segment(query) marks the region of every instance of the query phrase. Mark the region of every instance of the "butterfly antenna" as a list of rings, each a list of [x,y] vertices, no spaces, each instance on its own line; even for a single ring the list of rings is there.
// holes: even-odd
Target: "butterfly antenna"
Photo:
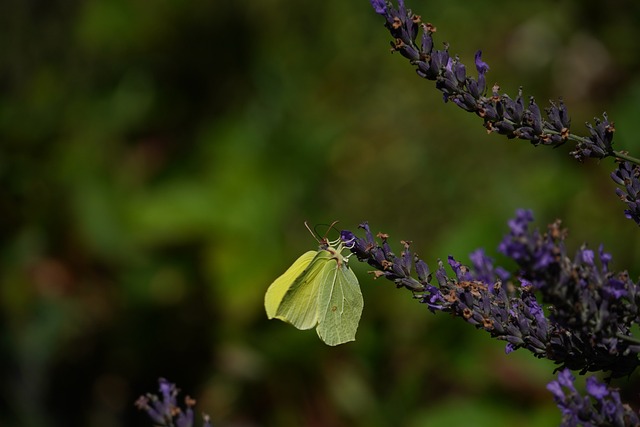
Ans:
[[[336,220],[329,225],[329,230],[334,229],[339,232],[339,230],[334,226],[340,221]]]
[[[312,230],[310,226],[308,225],[307,221],[304,222],[305,226],[312,235],[318,242],[322,244],[326,244],[329,242],[327,236],[328,232],[332,229],[333,229],[339,232],[339,231],[335,226],[339,221],[336,220],[329,225],[328,226],[327,230],[322,238],[318,238],[319,234],[317,230],[317,227],[323,225],[321,226],[325,226],[328,224],[316,224]]]
[[[304,221],[304,224],[307,229],[314,238],[315,239],[320,243],[324,243],[324,240],[327,240],[325,239],[319,239],[314,226],[314,230],[311,229],[307,222],[308,221]]]

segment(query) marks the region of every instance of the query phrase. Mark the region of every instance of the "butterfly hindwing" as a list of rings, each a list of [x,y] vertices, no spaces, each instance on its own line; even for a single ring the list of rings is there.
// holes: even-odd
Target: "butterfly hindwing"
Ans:
[[[330,263],[326,264],[321,272],[323,284],[320,289],[319,302],[319,321],[317,332],[320,338],[327,344],[333,346],[355,340],[355,336],[364,305],[363,299],[357,279],[354,273],[346,264],[346,260],[339,262],[333,258]]]

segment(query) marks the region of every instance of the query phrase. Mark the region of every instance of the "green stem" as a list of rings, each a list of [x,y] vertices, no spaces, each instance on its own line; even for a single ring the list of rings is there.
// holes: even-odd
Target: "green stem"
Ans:
[[[640,166],[640,159],[629,155],[625,152],[621,151],[616,151],[614,150],[612,155],[618,159],[624,160],[629,162]],[[589,139],[573,134],[569,134],[568,139],[573,141],[580,142],[584,142]],[[549,129],[543,129],[544,133],[555,134],[560,134],[559,132]]]
[[[634,337],[618,333],[616,335],[617,338],[636,344],[640,344],[640,340]]]
[[[624,152],[616,151],[612,152],[614,153],[615,157],[635,164],[640,166],[640,159],[630,156]]]

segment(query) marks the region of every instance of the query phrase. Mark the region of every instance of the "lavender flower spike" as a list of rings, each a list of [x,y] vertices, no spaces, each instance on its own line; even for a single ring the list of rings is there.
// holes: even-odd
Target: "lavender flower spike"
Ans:
[[[401,256],[396,256],[388,243],[388,235],[378,232],[378,243],[366,222],[359,226],[365,231],[364,239],[349,231],[342,231],[341,236],[345,244],[360,261],[366,262],[375,269],[373,273],[376,278],[385,278],[413,292],[415,298],[426,305],[431,312],[448,312],[487,332],[494,338],[506,341],[505,351],[509,353],[520,348],[531,351],[535,356],[552,360],[561,366],[583,371],[609,371],[614,378],[630,374],[639,364],[640,345],[632,336],[629,319],[636,319],[639,309],[636,302],[640,289],[625,272],[614,273],[608,267],[612,257],[601,248],[598,252],[601,259],[598,263],[594,252],[584,247],[579,249],[573,259],[569,258],[564,245],[565,232],[560,227],[560,221],[552,223],[545,234],[529,227],[534,218],[529,210],[519,210],[513,220],[509,221],[510,231],[500,245],[500,250],[518,264],[519,270],[511,277],[504,269],[497,267],[481,252],[477,251],[471,255],[474,268],[470,269],[452,257],[448,257],[448,264],[454,275],[450,275],[441,261],[435,273],[436,285],[431,284],[432,276],[426,264],[410,251],[409,242],[403,241],[404,249]],[[517,277],[522,286],[502,286],[512,277]],[[542,310],[542,303],[548,304],[549,316]]]
[[[464,65],[459,57],[450,55],[447,43],[443,49],[435,49],[433,35],[437,30],[431,23],[423,22],[421,17],[405,7],[404,0],[399,0],[397,8],[388,0],[369,0],[374,11],[385,18],[385,25],[393,39],[391,43],[392,49],[408,59],[420,77],[436,82],[435,87],[442,92],[444,102],[451,102],[466,111],[474,113],[483,119],[483,125],[489,133],[499,133],[510,139],[516,138],[528,141],[534,146],[543,145],[557,147],[571,141],[575,141],[575,146],[569,153],[580,162],[592,158],[614,157],[619,161],[629,162],[629,166],[620,166],[613,179],[620,185],[626,185],[627,195],[620,189],[617,194],[630,206],[624,213],[628,218],[633,219],[640,225],[640,200],[638,196],[638,185],[620,182],[625,174],[634,173],[637,181],[637,169],[632,170],[631,163],[640,166],[640,159],[629,156],[626,152],[613,150],[614,125],[605,113],[599,118],[594,119],[595,124],[587,123],[588,137],[579,136],[571,131],[571,120],[566,107],[561,99],[557,102],[550,101],[550,106],[544,109],[546,120],[532,95],[525,103],[521,88],[516,99],[500,92],[500,87],[496,84],[488,95],[485,75],[490,67],[482,59],[482,54],[479,49],[475,55],[475,66],[478,73],[477,79],[467,76]]]
[[[577,160],[582,161],[587,158],[599,158],[622,155],[613,150],[612,143],[614,128],[604,113],[603,120],[595,119],[595,125],[587,124],[590,136],[582,137],[572,134],[570,130],[570,120],[566,107],[561,101],[557,104],[552,102],[550,107],[545,109],[548,119],[543,121],[540,109],[532,97],[525,107],[521,90],[515,99],[499,92],[499,86],[495,85],[491,95],[485,96],[486,86],[485,75],[489,67],[481,58],[481,50],[475,53],[475,65],[478,72],[478,80],[467,76],[464,65],[457,56],[451,56],[448,51],[448,46],[441,50],[434,49],[432,34],[437,30],[432,24],[423,22],[421,17],[405,7],[404,1],[399,1],[396,9],[391,2],[383,0],[370,0],[375,12],[385,18],[385,25],[393,38],[391,44],[392,48],[410,61],[419,76],[429,80],[435,80],[437,89],[441,91],[445,102],[451,101],[466,111],[475,113],[484,119],[484,127],[490,132],[494,132],[513,138],[528,140],[534,145],[546,145],[557,146],[572,140],[577,142],[576,148],[571,153]],[[416,39],[421,29],[422,33],[419,46]]]
[[[558,373],[558,380],[551,381],[546,387],[552,393],[556,402],[562,413],[561,427],[586,426],[636,426],[640,424],[640,416],[627,405],[621,402],[619,392],[598,381],[595,377],[589,377],[586,382],[587,396],[579,393],[573,383],[575,379],[567,368]]]
[[[640,166],[624,161],[626,162],[619,162],[617,170],[611,174],[612,179],[623,189],[617,187],[616,192],[620,199],[627,204],[627,208],[624,212],[626,217],[633,220],[640,226]]]
[[[162,397],[149,393],[136,399],[135,405],[138,409],[146,411],[156,427],[193,427],[194,419],[193,408],[197,402],[188,396],[185,397],[185,403],[186,409],[182,410],[177,403],[177,395],[180,393],[175,384],[171,383],[163,378],[159,378],[159,390]],[[203,417],[204,422],[202,427],[211,427],[210,419],[208,415],[204,414]]]

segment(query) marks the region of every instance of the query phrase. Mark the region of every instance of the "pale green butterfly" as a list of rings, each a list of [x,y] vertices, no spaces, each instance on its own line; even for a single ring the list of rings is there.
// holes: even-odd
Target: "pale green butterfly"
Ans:
[[[354,340],[364,303],[356,276],[348,266],[348,259],[340,253],[346,248],[341,240],[329,241],[323,237],[318,251],[308,251],[301,256],[278,278],[268,288],[265,297],[265,309],[269,319],[275,318],[285,321],[302,330],[310,329],[315,327],[319,337],[327,344],[333,346]],[[315,235],[305,222],[310,232]]]

